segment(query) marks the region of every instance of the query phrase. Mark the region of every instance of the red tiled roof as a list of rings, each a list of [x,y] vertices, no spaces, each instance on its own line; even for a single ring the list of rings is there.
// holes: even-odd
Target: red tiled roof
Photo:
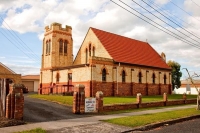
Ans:
[[[111,33],[97,29],[93,28],[91,28],[94,33],[97,37],[108,52],[113,59],[117,62],[134,64],[148,66],[156,67],[160,68],[171,69],[162,59],[161,57],[148,43],[136,40],[122,36]]]

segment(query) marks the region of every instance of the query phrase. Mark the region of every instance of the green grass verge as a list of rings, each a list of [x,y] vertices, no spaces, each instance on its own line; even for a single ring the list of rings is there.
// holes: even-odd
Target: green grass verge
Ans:
[[[31,94],[32,95],[28,95],[30,96],[28,97],[41,99],[45,100],[55,102],[57,103],[66,105],[71,106],[73,105],[73,96],[69,96],[55,95],[45,95]]]
[[[183,106],[194,105],[196,104],[186,104],[184,105],[179,105],[167,106],[157,107],[143,108],[134,109],[120,110],[115,111],[103,112],[99,113],[99,114],[106,115],[118,114],[123,113],[138,112],[140,111],[151,110],[161,109],[170,108],[182,106],[181,107]]]
[[[174,119],[181,118],[194,115],[200,115],[200,111],[199,111],[194,108],[190,108],[188,109],[180,110],[164,112],[160,113],[150,114],[141,115],[137,116],[133,116],[120,118],[111,119],[107,120],[102,120],[105,122],[113,123],[114,124],[126,126],[130,127],[134,127],[143,126],[149,124],[160,122],[167,121],[165,120],[170,120]]]
[[[29,95],[29,97],[34,98],[42,99],[55,102],[62,104],[68,105],[71,106],[73,105],[73,96],[69,96],[55,95],[45,95],[31,94],[33,95]],[[136,96],[130,96],[128,97],[104,97],[104,105],[117,104],[132,103],[136,103]],[[159,96],[143,96],[142,98],[142,102],[152,102],[161,101],[163,100],[163,96],[161,95],[157,95]],[[172,95],[168,95],[168,100],[175,100],[182,99],[182,95],[180,94],[174,94]],[[198,97],[195,95],[187,95],[187,99],[190,99]]]
[[[28,131],[15,132],[16,133],[46,133],[46,131],[41,128],[35,128],[37,129],[27,130]]]

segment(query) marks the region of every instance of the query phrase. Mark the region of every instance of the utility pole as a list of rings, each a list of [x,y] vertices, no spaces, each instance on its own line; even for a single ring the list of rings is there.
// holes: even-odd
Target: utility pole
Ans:
[[[185,69],[187,71],[189,78],[192,84],[192,86],[193,84],[197,92],[197,108],[195,109],[200,110],[200,89],[199,91],[195,84],[192,78],[189,73],[188,69],[186,68],[182,68]],[[198,76],[198,75],[197,74],[197,76]]]

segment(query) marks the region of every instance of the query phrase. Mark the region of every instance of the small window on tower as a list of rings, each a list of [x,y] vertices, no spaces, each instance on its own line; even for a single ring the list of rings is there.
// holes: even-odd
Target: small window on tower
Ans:
[[[48,46],[48,40],[46,43],[46,56],[48,54],[48,50],[49,48],[48,49],[49,44]]]
[[[60,40],[59,45],[59,53],[62,54],[63,52],[63,40]]]
[[[64,54],[67,54],[67,41],[65,41],[64,44]]]
[[[48,49],[48,54],[50,54],[51,50],[51,40],[49,40]]]

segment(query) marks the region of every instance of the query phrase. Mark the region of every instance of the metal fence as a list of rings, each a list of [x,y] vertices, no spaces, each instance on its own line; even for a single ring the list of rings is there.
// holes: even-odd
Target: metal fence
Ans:
[[[39,90],[40,94],[48,94],[46,95],[53,94],[61,94],[66,95],[64,94],[73,92],[73,87],[75,86],[71,85],[55,85],[51,87],[47,87],[39,88],[38,92]]]

